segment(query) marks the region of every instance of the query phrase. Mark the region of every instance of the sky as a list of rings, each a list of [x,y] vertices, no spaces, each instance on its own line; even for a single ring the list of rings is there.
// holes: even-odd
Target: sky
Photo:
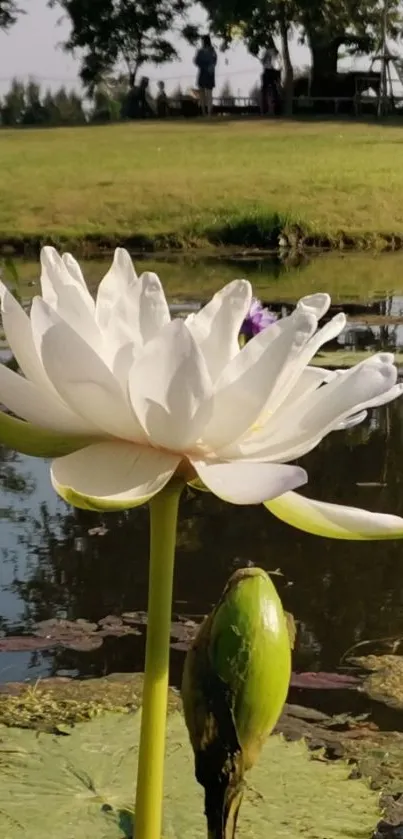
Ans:
[[[16,24],[10,29],[8,34],[0,32],[0,96],[6,92],[13,76],[25,80],[32,76],[45,87],[56,88],[62,86],[79,89],[79,58],[63,52],[61,45],[68,35],[69,25],[67,20],[61,20],[61,9],[48,9],[46,0],[22,0],[20,4],[28,13],[20,16]],[[235,95],[247,95],[260,76],[260,66],[258,60],[249,55],[245,47],[239,43],[224,54],[220,53],[217,70],[217,94],[226,81],[230,82]],[[193,63],[194,49],[178,39],[176,45],[182,60],[157,67],[145,67],[143,73],[154,81],[165,80],[168,92],[181,83],[183,90],[195,84],[195,69]],[[291,41],[291,53],[295,69],[309,66],[309,50],[299,44],[296,38]],[[206,19],[202,9],[195,5],[191,21],[203,25]],[[364,59],[364,67],[369,65]],[[363,66],[362,60],[358,63]]]

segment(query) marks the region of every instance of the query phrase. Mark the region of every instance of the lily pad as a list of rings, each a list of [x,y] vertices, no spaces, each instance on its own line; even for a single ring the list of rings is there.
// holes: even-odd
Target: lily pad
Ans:
[[[123,714],[106,714],[90,722],[78,724],[69,736],[61,737],[15,728],[0,727],[0,832],[3,839],[118,839],[130,838],[130,812],[133,800],[140,726],[140,712]],[[247,778],[248,782],[239,822],[238,839],[299,839],[343,839],[347,836],[357,839],[370,839],[379,818],[378,797],[363,780],[349,780],[350,768],[342,762],[327,763],[320,755],[311,755],[304,741],[288,743],[279,735],[268,739],[258,764]],[[174,712],[169,716],[166,761],[163,839],[205,839],[206,829],[203,813],[203,792],[194,779],[193,758],[181,713]]]
[[[291,679],[291,686],[297,688],[319,690],[330,690],[355,689],[360,683],[360,679],[354,676],[340,673],[316,672],[304,672],[302,673],[293,673]]]

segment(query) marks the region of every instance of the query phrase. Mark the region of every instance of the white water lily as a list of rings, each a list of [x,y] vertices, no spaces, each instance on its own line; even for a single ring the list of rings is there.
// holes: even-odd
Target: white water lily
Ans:
[[[28,454],[53,457],[50,476],[57,492],[75,506],[99,510],[113,510],[137,506],[151,499],[179,472],[188,482],[200,482],[219,497],[235,504],[264,503],[277,517],[313,533],[342,538],[395,538],[403,535],[403,520],[394,516],[380,515],[310,500],[291,491],[307,482],[306,471],[291,462],[313,449],[329,432],[346,428],[364,419],[366,409],[389,402],[402,393],[391,353],[380,353],[346,372],[332,372],[309,365],[321,345],[337,336],[345,326],[345,315],[339,314],[318,331],[318,320],[327,312],[331,300],[326,293],[302,298],[291,315],[271,325],[240,349],[238,337],[252,298],[251,286],[245,279],[232,282],[215,295],[201,311],[185,319],[172,320],[159,277],[149,272],[137,278],[128,252],[117,248],[113,263],[100,285],[94,302],[77,263],[68,253],[61,257],[50,247],[42,250],[41,297],[34,297],[29,317],[4,285],[1,289],[2,318],[6,336],[23,376],[0,365],[0,401],[17,416],[0,413],[0,441]]]

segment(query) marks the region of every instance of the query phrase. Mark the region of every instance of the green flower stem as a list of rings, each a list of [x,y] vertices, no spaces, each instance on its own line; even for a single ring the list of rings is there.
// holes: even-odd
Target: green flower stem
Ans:
[[[184,483],[174,478],[150,503],[150,528],[151,532],[147,639],[138,770],[135,815],[135,839],[161,839],[164,759],[169,671],[169,655],[174,562],[179,501]]]

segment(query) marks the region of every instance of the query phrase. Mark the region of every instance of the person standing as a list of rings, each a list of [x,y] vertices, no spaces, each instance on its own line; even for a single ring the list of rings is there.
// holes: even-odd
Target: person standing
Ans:
[[[203,115],[211,116],[213,109],[213,90],[215,86],[215,72],[217,61],[217,54],[213,46],[209,35],[205,35],[202,39],[202,45],[195,55],[194,62],[198,69],[197,85],[199,89],[200,102]]]
[[[268,113],[276,113],[280,102],[279,88],[281,77],[281,72],[279,66],[279,54],[271,35],[268,40],[267,45],[262,57],[261,96],[261,110],[263,114]]]

